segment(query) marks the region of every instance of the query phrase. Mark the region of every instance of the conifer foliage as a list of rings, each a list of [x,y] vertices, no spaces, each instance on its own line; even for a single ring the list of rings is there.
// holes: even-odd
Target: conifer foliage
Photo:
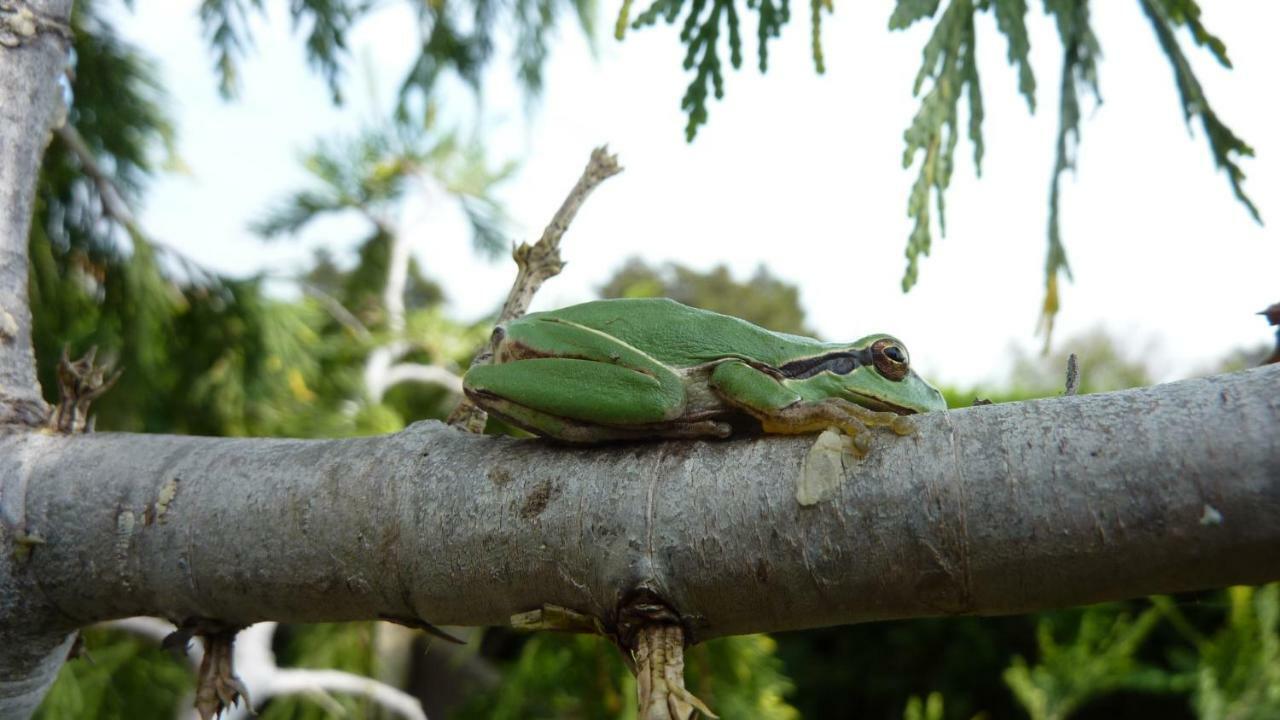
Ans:
[[[920,257],[929,255],[935,230],[946,235],[945,194],[951,179],[961,132],[966,133],[973,150],[975,170],[980,174],[984,150],[982,89],[976,62],[975,16],[986,11],[994,15],[998,32],[1006,37],[1008,62],[1016,68],[1017,87],[1033,113],[1036,107],[1036,79],[1030,63],[1026,16],[1030,8],[1024,0],[897,0],[888,17],[889,30],[903,30],[919,23],[933,23],[912,92],[921,103],[904,134],[903,166],[917,166],[917,177],[908,194],[907,213],[913,222],[905,250],[907,262],[901,285],[906,292],[918,281]],[[736,0],[655,0],[633,16],[633,0],[623,0],[615,31],[620,39],[628,29],[680,23],[680,39],[687,49],[683,68],[694,73],[681,103],[687,115],[686,136],[690,142],[709,119],[709,98],[725,95],[721,38],[726,38],[729,64],[735,69],[742,67],[742,16],[756,13],[759,70],[767,71],[768,45],[791,19],[789,0],[746,0],[741,13]],[[1059,279],[1071,276],[1060,228],[1060,177],[1073,167],[1081,132],[1081,95],[1088,93],[1098,100],[1098,61],[1101,51],[1091,24],[1089,0],[1043,0],[1044,11],[1055,20],[1063,56],[1054,167],[1051,177],[1042,325],[1047,340],[1059,307]],[[1233,193],[1256,221],[1262,218],[1242,187],[1244,176],[1238,160],[1254,155],[1251,147],[1234,133],[1214,111],[1183,50],[1178,31],[1184,30],[1219,63],[1230,68],[1225,43],[1202,25],[1197,0],[1138,0],[1173,71],[1185,119],[1200,122],[1216,165],[1226,171]],[[816,72],[825,72],[822,32],[823,12],[833,12],[831,0],[810,0],[811,47]],[[967,128],[960,130],[960,104],[967,103]]]

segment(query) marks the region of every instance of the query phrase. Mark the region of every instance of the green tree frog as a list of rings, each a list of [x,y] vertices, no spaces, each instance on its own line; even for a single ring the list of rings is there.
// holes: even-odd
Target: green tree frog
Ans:
[[[497,341],[493,364],[472,367],[463,380],[465,394],[485,411],[535,434],[577,444],[641,438],[724,438],[738,431],[792,434],[818,432],[834,426],[850,436],[859,455],[868,448],[868,426],[887,427],[901,435],[913,430],[903,415],[947,409],[942,394],[912,371],[906,347],[892,336],[877,333],[851,343],[828,343],[805,337],[772,332],[735,317],[689,307],[665,298],[600,300],[525,316],[494,329]]]

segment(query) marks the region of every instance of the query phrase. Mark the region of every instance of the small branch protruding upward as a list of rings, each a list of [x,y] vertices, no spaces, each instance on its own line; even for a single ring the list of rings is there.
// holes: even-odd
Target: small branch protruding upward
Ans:
[[[593,150],[588,163],[581,176],[545,229],[540,239],[532,246],[522,243],[513,250],[513,257],[518,267],[517,276],[494,325],[501,325],[525,314],[536,292],[546,280],[558,274],[565,267],[559,252],[560,240],[587,197],[600,183],[623,170],[615,155],[609,154],[606,145]],[[483,432],[487,417],[486,413],[464,398],[449,416],[448,423],[474,433]],[[496,347],[493,338],[473,359],[471,366],[491,364]]]
[[[68,25],[71,3],[66,0],[0,0],[0,425],[31,429],[45,425],[49,410],[42,397],[37,377],[31,333],[32,325],[28,287],[28,246],[39,166],[51,128],[60,122],[61,92],[56,79],[65,67],[72,36]]]
[[[65,345],[57,369],[60,397],[58,405],[49,419],[49,428],[65,434],[88,432],[93,429],[89,421],[89,409],[92,402],[109,390],[124,372],[120,369],[108,375],[109,363],[96,364],[97,347],[93,347],[81,358],[73,362],[69,358],[68,351]]]
[[[1079,386],[1079,368],[1078,357],[1074,352],[1067,357],[1065,396],[1073,396],[1078,394]]]
[[[1280,362],[1280,302],[1276,302],[1257,314],[1264,316],[1270,325],[1277,327],[1276,336],[1276,343],[1275,347],[1268,357],[1262,361],[1261,365],[1276,363]]]

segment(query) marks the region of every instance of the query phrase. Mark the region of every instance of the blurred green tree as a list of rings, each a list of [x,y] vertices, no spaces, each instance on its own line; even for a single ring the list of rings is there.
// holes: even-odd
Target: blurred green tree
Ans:
[[[941,388],[951,408],[966,407],[979,398],[996,402],[1009,402],[1060,395],[1064,392],[1068,356],[1076,354],[1079,370],[1078,393],[1083,394],[1119,390],[1150,385],[1153,381],[1153,373],[1148,364],[1150,358],[1157,356],[1148,348],[1133,348],[1099,327],[1063,340],[1052,353],[1033,353],[1017,347],[1009,349],[1010,363],[1007,379],[992,387],[981,386],[970,388]]]
[[[525,638],[513,658],[500,662],[503,672],[498,691],[478,694],[451,716],[457,720],[511,720],[565,718],[634,720],[637,716],[635,681],[616,650],[604,639],[585,635],[568,636],[544,633]],[[689,649],[685,662],[688,687],[723,717],[768,720],[798,720],[799,714],[785,699],[793,688],[776,656],[774,640],[762,634],[712,640]]]
[[[291,194],[263,217],[254,229],[266,239],[292,234],[331,215],[347,213],[361,217],[369,226],[369,235],[359,244],[357,265],[347,274],[340,273],[328,254],[318,255],[316,267],[303,276],[304,289],[330,306],[336,320],[348,326],[367,347],[358,397],[371,403],[362,410],[383,416],[377,428],[387,432],[403,427],[405,414],[393,421],[383,401],[391,389],[410,379],[459,394],[460,352],[470,351],[484,335],[466,334],[467,342],[455,342],[459,328],[446,324],[437,306],[442,297],[439,287],[425,278],[411,247],[412,240],[397,219],[409,191],[435,202],[434,211],[451,204],[459,206],[470,224],[474,249],[493,258],[503,245],[505,214],[492,192],[514,171],[514,162],[492,168],[478,140],[460,141],[455,132],[434,132],[431,126],[397,121],[366,131],[351,141],[321,143],[302,160],[317,186]],[[439,416],[435,406],[450,399],[450,393],[434,392],[426,415]]]

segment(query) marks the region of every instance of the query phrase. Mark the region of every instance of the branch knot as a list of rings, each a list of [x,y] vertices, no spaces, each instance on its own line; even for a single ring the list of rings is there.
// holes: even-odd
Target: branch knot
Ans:
[[[81,359],[70,361],[65,345],[57,369],[60,397],[58,405],[49,420],[49,427],[58,432],[69,434],[91,431],[92,427],[89,421],[89,408],[92,402],[110,389],[122,374],[122,369],[108,375],[109,363],[96,364],[97,347],[92,347]]]
[[[64,21],[47,15],[34,9],[27,0],[0,0],[0,46],[14,48],[31,41],[43,34],[56,36],[64,47],[69,47],[73,39],[73,33],[69,25]]]

